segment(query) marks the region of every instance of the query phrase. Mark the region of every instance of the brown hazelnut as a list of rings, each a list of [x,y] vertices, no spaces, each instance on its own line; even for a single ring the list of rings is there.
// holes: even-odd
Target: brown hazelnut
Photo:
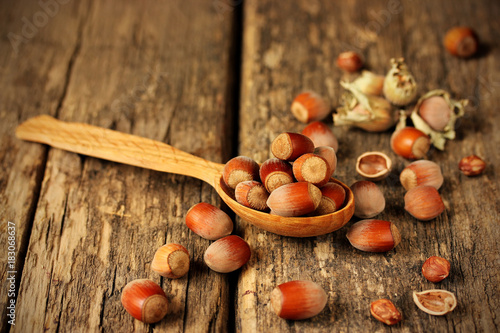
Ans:
[[[434,283],[439,282],[446,278],[449,274],[451,265],[449,261],[441,257],[435,256],[430,256],[424,263],[422,267],[422,273],[426,279]]]
[[[444,45],[448,52],[455,56],[463,58],[469,57],[473,55],[477,52],[478,48],[478,39],[476,33],[469,27],[454,27],[448,30],[444,38]]]
[[[387,221],[372,219],[362,220],[353,224],[348,231],[346,236],[353,247],[359,250],[369,252],[386,252],[391,250],[399,244],[401,240],[400,232],[394,223]]]
[[[445,207],[441,197],[435,187],[421,185],[410,189],[404,196],[405,210],[418,220],[425,221],[432,220],[441,214],[445,209]]]
[[[370,313],[378,320],[382,322],[387,325],[392,325],[396,324],[402,320],[401,314],[390,300],[386,299],[379,299],[379,300],[372,302],[370,306]]]
[[[360,55],[353,51],[347,51],[339,54],[337,58],[337,66],[344,71],[352,73],[357,71],[362,67],[363,63],[361,58]]]
[[[306,124],[311,122],[323,120],[330,112],[330,107],[328,102],[322,97],[318,94],[314,92],[310,91],[306,91],[301,93],[295,97],[294,101],[292,102],[291,109],[292,114],[296,117],[296,119]]]
[[[310,318],[320,313],[326,305],[328,299],[326,293],[322,287],[315,282],[304,280],[294,280],[279,285],[272,291],[271,298],[271,304],[274,311],[281,318],[293,320],[300,320]]]
[[[475,155],[469,155],[471,156],[464,157],[459,163],[459,169],[464,175],[469,176],[475,176],[480,174],[483,173],[486,167],[486,164],[482,159]]]

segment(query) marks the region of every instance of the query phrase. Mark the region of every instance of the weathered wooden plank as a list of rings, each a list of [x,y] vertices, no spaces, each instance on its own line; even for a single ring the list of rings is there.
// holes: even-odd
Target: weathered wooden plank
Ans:
[[[337,54],[347,49],[359,51],[365,58],[368,67],[381,75],[389,69],[389,58],[404,56],[420,85],[420,94],[439,87],[448,90],[457,98],[472,98],[475,103],[460,126],[457,140],[448,144],[445,152],[431,151],[430,158],[440,164],[445,175],[445,185],[440,191],[446,203],[446,212],[432,222],[419,222],[404,211],[404,190],[398,180],[399,173],[409,162],[391,153],[389,145],[390,133],[370,134],[357,129],[334,128],[340,143],[336,176],[349,185],[361,178],[355,173],[354,164],[357,156],[366,151],[377,150],[388,153],[396,166],[391,176],[379,184],[386,197],[387,209],[377,217],[396,222],[404,237],[397,249],[386,254],[363,253],[352,248],[345,237],[349,224],[337,232],[316,238],[296,239],[277,236],[246,225],[243,231],[254,251],[250,263],[242,270],[237,289],[236,331],[390,331],[369,315],[369,303],[379,298],[390,298],[403,313],[404,321],[395,328],[404,332],[448,331],[496,331],[498,327],[498,261],[498,181],[492,177],[498,172],[497,136],[499,116],[493,112],[498,98],[494,93],[499,88],[494,75],[499,72],[494,60],[499,52],[492,49],[479,57],[466,61],[453,58],[442,49],[441,38],[451,25],[468,24],[476,28],[487,44],[498,38],[497,22],[490,26],[483,23],[492,21],[500,6],[485,2],[471,2],[458,7],[453,2],[359,1],[339,4],[326,1],[295,1],[277,4],[271,1],[252,1],[244,4],[244,43],[240,124],[240,154],[250,156],[261,162],[270,157],[269,145],[276,135],[285,131],[299,131],[305,126],[294,119],[289,109],[293,97],[303,89],[314,89],[330,99],[333,106],[337,106],[341,91],[338,81],[345,77],[334,64]],[[269,300],[272,289],[278,284],[295,279],[310,279],[322,285],[329,296],[326,308],[320,315],[309,320],[293,322],[278,319],[272,311]],[[455,292],[459,302],[458,309],[445,317],[432,317],[417,309],[411,298],[411,292],[438,287]],[[452,265],[452,273],[448,279],[435,285],[425,280],[419,271],[423,262],[430,255],[440,255],[449,259]],[[489,170],[479,178],[466,178],[456,169],[459,158],[475,152],[489,161]]]
[[[0,172],[0,241],[4,255],[0,258],[0,278],[4,286],[0,291],[0,331],[7,331],[12,324],[19,324],[19,307],[11,303],[19,293],[18,284],[21,278],[35,208],[37,203],[46,160],[47,148],[22,142],[15,138],[14,131],[19,122],[42,112],[53,115],[57,113],[60,101],[65,96],[66,84],[66,75],[75,47],[79,22],[75,13],[80,7],[80,3],[56,4],[48,8],[42,6],[37,2],[20,1],[2,4],[0,24],[0,33],[3,37],[0,41],[0,126],[0,159],[2,166]],[[15,250],[9,249],[8,243],[15,241]],[[9,252],[15,252],[15,260],[11,260]],[[59,32],[54,39],[54,31]],[[15,288],[11,282],[16,280]]]
[[[120,303],[121,291],[127,282],[137,278],[150,278],[160,283],[170,299],[172,305],[167,319],[152,327],[157,331],[226,331],[230,309],[228,277],[211,271],[202,263],[202,255],[209,243],[190,232],[184,224],[184,216],[189,207],[203,200],[216,204],[221,201],[210,187],[196,180],[126,166],[50,149],[33,226],[18,303],[18,322],[13,331],[47,330],[52,331],[134,331],[149,330],[148,326],[136,321],[126,313]],[[222,162],[230,153],[222,135],[232,122],[229,106],[231,102],[230,78],[231,12],[222,18],[210,2],[141,2],[129,1],[118,6],[112,2],[88,2],[77,14],[81,23],[77,54],[73,58],[67,89],[58,115],[60,119],[85,122],[166,142],[178,148],[213,161]],[[190,252],[193,262],[189,276],[176,280],[160,279],[159,275],[149,270],[155,249],[168,242],[184,244]],[[71,20],[72,16],[61,14],[62,19]],[[40,45],[39,53],[48,45]],[[35,311],[32,304],[39,304]]]

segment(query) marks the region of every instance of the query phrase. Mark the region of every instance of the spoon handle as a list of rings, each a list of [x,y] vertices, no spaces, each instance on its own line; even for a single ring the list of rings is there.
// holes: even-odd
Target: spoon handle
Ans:
[[[61,121],[46,115],[41,115],[30,119],[19,125],[16,130],[16,136],[20,139],[42,143],[57,148],[80,154],[154,170],[194,177],[206,182],[214,187],[219,180],[223,169],[223,164],[215,163],[182,151],[162,142],[86,124]]]

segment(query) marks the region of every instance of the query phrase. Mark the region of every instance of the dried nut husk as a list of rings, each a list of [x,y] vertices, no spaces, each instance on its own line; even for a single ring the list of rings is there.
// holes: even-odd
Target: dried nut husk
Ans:
[[[419,160],[411,163],[406,167],[403,170],[400,175],[400,179],[401,183],[406,190],[409,190],[417,186],[424,185],[432,186],[438,190],[442,185],[444,180],[441,170],[440,166],[436,163],[432,161],[426,160]]]
[[[417,97],[417,85],[413,76],[409,71],[404,61],[404,58],[397,58],[399,59],[391,58],[391,68],[388,72],[384,80],[383,91],[385,98],[395,105],[402,106],[409,104]]]
[[[369,95],[374,95],[381,96],[383,92],[383,87],[385,76],[376,74],[370,71],[363,70],[360,76],[352,82],[353,86],[363,93]]]
[[[354,126],[370,132],[380,132],[385,131],[392,127],[397,121],[397,114],[390,103],[385,99],[379,96],[369,95],[363,93],[351,83],[343,82],[339,83],[348,91],[342,97],[342,102],[343,106],[337,108],[336,112],[333,116],[335,126],[344,126],[342,125]]]
[[[429,136],[432,144],[438,149],[443,150],[447,139],[452,140],[456,137],[455,127],[456,121],[464,115],[466,106],[469,100],[455,100],[451,98],[449,93],[443,90],[439,89],[430,91],[421,97],[418,101],[410,116],[415,127]]]
[[[449,291],[437,289],[433,289],[420,292],[413,292],[413,299],[418,308],[425,312],[429,314],[438,316],[440,315],[444,315],[454,310],[457,304],[457,301],[455,295]]]
[[[366,152],[359,156],[356,163],[356,171],[363,177],[368,180],[373,181],[377,181],[381,180],[385,178],[390,174],[392,167],[392,162],[390,158],[384,153],[380,152],[372,151],[374,152]]]

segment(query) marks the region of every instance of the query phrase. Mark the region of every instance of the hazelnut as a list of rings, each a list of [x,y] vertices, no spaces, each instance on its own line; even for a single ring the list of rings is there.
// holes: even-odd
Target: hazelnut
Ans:
[[[358,181],[350,186],[354,196],[355,206],[355,210],[354,215],[360,218],[371,218],[381,213],[385,208],[385,200],[384,196],[382,192],[376,184],[370,181]]]
[[[409,190],[404,196],[405,210],[418,220],[427,221],[435,218],[441,214],[445,209],[444,204],[436,188],[429,186],[418,186]]]
[[[333,182],[329,182],[320,188],[322,195],[320,203],[317,208],[312,215],[315,216],[323,215],[332,213],[338,210],[343,206],[345,199],[346,195],[345,190],[342,186]]]
[[[161,247],[156,251],[151,264],[151,269],[164,277],[175,279],[182,277],[188,272],[190,263],[189,252],[185,247],[179,244],[171,243]]]
[[[265,187],[269,193],[273,192],[277,188],[283,185],[288,184],[294,182],[293,173],[292,167],[290,163],[276,158],[272,158],[267,160],[261,165],[259,173],[262,182]]]
[[[352,246],[359,250],[369,252],[386,252],[391,250],[399,244],[401,240],[400,232],[394,223],[387,221],[370,219],[368,220],[362,220],[353,224],[347,233],[347,237]]]
[[[379,300],[372,302],[370,306],[370,313],[378,320],[382,322],[387,325],[392,325],[396,324],[402,320],[401,314],[390,300],[386,299],[379,299]]]
[[[236,187],[235,192],[235,198],[237,202],[247,207],[258,210],[263,211],[268,209],[266,202],[268,198],[269,194],[265,188],[261,183],[256,181],[251,180],[249,181],[240,182]]]
[[[273,309],[278,316],[285,319],[298,320],[310,318],[320,313],[324,308],[327,302],[327,296],[324,290],[317,283],[310,281],[305,281],[297,280],[295,281],[290,281],[279,285],[272,291],[271,298],[271,304]]]
[[[320,146],[315,148],[313,153],[324,158],[327,162],[330,170],[330,176],[332,176],[336,169],[337,165],[337,157],[335,151],[332,147],[328,146]]]
[[[315,121],[319,121],[323,119],[330,113],[330,109],[329,105],[326,100],[316,93],[311,91],[307,91],[297,95],[292,103],[291,107],[291,111],[294,116],[301,122],[306,124]]]
[[[421,159],[425,157],[427,153],[430,148],[431,143],[430,139],[426,134],[419,130],[413,127],[404,127],[395,131],[391,136],[390,142],[391,148],[396,154],[408,159]]]
[[[347,51],[339,54],[336,61],[339,68],[347,72],[352,73],[357,71],[360,70],[363,64],[362,60],[359,54],[353,51]]]
[[[151,280],[145,279],[139,279],[129,282],[123,289],[121,297],[121,302],[126,311],[135,318],[145,323],[155,323],[161,320],[168,313],[169,302],[164,292],[160,286]]]
[[[300,216],[308,214],[314,211],[318,206],[322,198],[322,194],[319,188],[308,182],[296,182],[281,186],[272,192],[267,200],[267,204],[273,214],[290,217],[293,216]]]
[[[234,235],[230,235],[213,242],[206,250],[204,254],[204,260],[208,267],[213,270],[220,273],[228,273],[238,269],[248,262],[251,255],[251,251],[247,242],[238,236]]]
[[[228,161],[224,166],[223,171],[223,180],[230,188],[235,189],[237,184],[240,182],[248,180],[259,180],[259,165],[252,159],[248,157],[244,156],[237,156]]]
[[[436,283],[441,281],[446,278],[449,274],[451,265],[449,261],[441,257],[435,256],[430,256],[424,263],[422,267],[422,273],[426,279],[432,282]]]
[[[426,160],[419,160],[411,163],[406,167],[403,170],[400,175],[400,180],[404,188],[408,190],[417,186],[423,185],[432,186],[437,189],[439,189],[443,183],[444,179],[441,170],[440,166],[436,163],[432,161]]]
[[[418,109],[418,113],[421,117],[433,130],[438,131],[444,131],[446,126],[449,124],[453,111],[450,107],[449,103],[441,96],[431,96],[431,97],[424,99],[421,103]]]
[[[328,125],[320,121],[315,121],[310,123],[302,130],[301,134],[305,135],[311,139],[316,147],[324,146],[328,146],[333,148],[337,153],[338,149],[338,141],[336,137]]]
[[[210,240],[215,240],[231,234],[233,229],[233,222],[229,216],[219,208],[205,202],[201,202],[190,208],[186,214],[185,221],[188,228],[201,237]]]
[[[483,173],[486,167],[486,164],[482,159],[475,155],[471,155],[461,159],[459,163],[459,169],[464,175],[469,176],[475,176],[480,174]]]
[[[282,133],[275,138],[271,144],[271,151],[276,158],[283,160],[289,161],[293,161],[303,154],[310,153],[314,152],[314,144],[312,140],[308,137],[302,134],[298,133],[284,132],[286,133]]]
[[[362,93],[368,95],[375,95],[379,96],[382,95],[385,76],[376,74],[367,70],[363,70],[360,76],[353,81],[353,85]]]
[[[477,52],[479,43],[478,38],[475,32],[469,27],[465,27],[454,27],[448,30],[445,35],[443,43],[448,52],[453,55],[462,58],[467,58],[473,55]]]
[[[332,174],[330,166],[326,159],[318,155],[312,153],[308,153],[301,156],[294,161],[293,166],[293,173],[295,177],[298,182],[307,182],[311,183],[316,186],[320,187],[328,182]]]

